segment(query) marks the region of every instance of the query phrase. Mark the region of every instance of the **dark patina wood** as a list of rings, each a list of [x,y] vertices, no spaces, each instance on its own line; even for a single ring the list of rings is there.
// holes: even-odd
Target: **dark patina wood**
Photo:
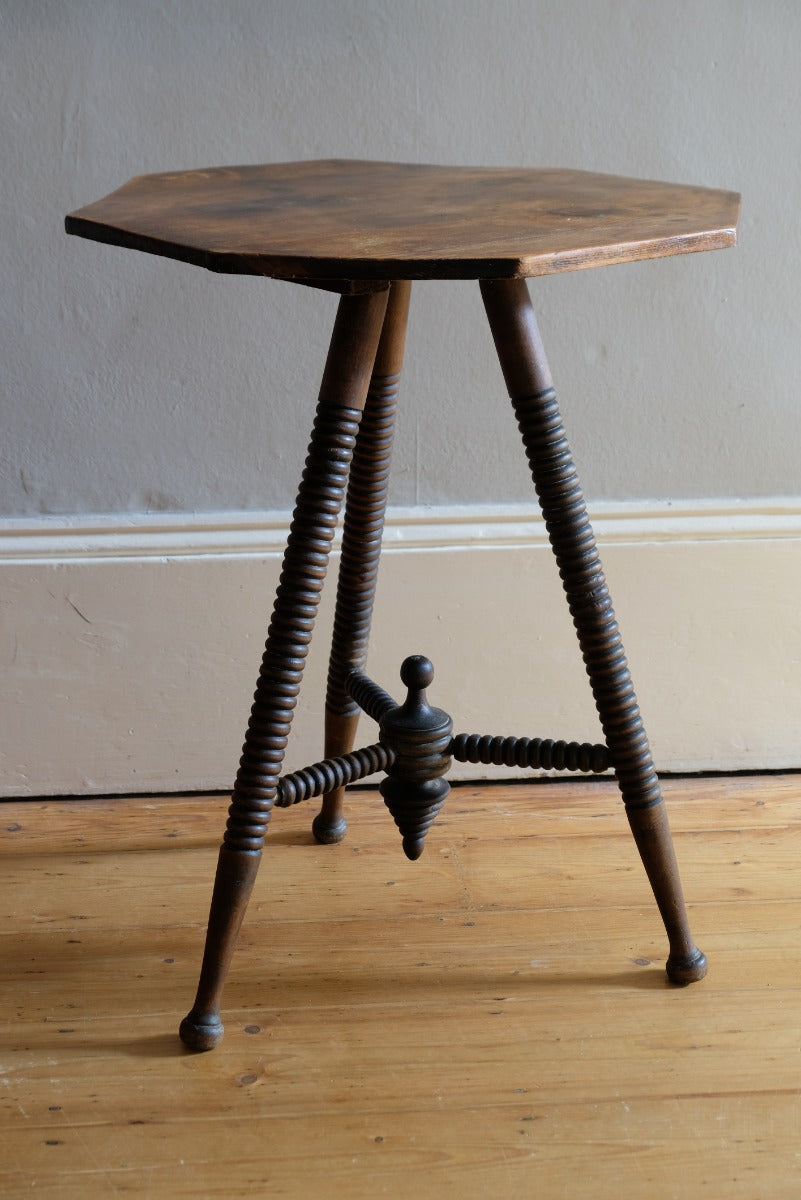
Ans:
[[[345,691],[345,678],[351,670],[365,667],[382,541],[396,411],[410,297],[411,283],[401,280],[392,285],[370,385],[351,466],[346,499],[336,604],[327,686],[325,721],[325,756],[338,756],[352,750],[360,713],[359,705]],[[341,840],[347,828],[343,810],[344,787],[340,786],[327,793],[312,828],[317,841],[330,844]]]
[[[570,449],[565,435],[550,373],[527,288],[523,281],[481,282],[485,306],[508,390],[512,400],[540,504],[577,634],[610,754],[633,833],[667,929],[670,945],[667,972],[672,981],[683,984],[703,977],[707,968],[705,956],[696,948],[690,934],[666,812],[623,649],[621,637]]]
[[[215,1046],[224,1033],[219,1014],[221,993],[239,929],[254,882],[271,813],[333,539],[384,316],[387,291],[341,299],[333,333],[306,462],[299,489],[281,575],[217,869],[204,957],[195,1005],[181,1025],[181,1039],[193,1049],[204,1050]]]
[[[68,232],[193,263],[214,271],[261,275],[328,285],[339,291],[390,279],[523,277],[723,247],[734,243],[739,199],[731,192],[565,169],[486,168],[329,160],[219,168],[136,177],[103,199],[68,216]]]
[[[222,1036],[219,999],[254,878],[272,808],[324,794],[323,808],[313,824],[319,841],[337,841],[345,832],[341,793],[347,784],[380,770],[388,772],[381,789],[412,859],[420,855],[426,833],[449,790],[444,777],[451,760],[588,771],[614,768],[632,831],[668,932],[667,976],[679,985],[702,978],[707,963],[690,934],[666,813],[589,520],[562,423],[524,277],[728,246],[735,242],[739,197],[730,192],[559,169],[489,169],[330,160],[142,176],[66,218],[67,232],[227,272],[271,276],[343,293],[338,312],[218,867],[196,1004],[180,1028],[191,1049],[210,1049]],[[378,565],[410,279],[480,279],[485,307],[598,708],[606,744],[453,734],[450,716],[429,706],[425,694],[434,670],[420,655],[406,660],[401,673],[409,694],[401,705],[364,673]],[[326,707],[325,759],[280,780],[280,770],[349,469],[350,477]],[[353,738],[360,709],[379,722],[379,742],[353,752]]]
[[[612,766],[607,745],[560,740],[523,737],[461,734],[454,738],[450,753],[458,761],[491,765],[547,770],[563,770],[590,773],[602,773]]]
[[[422,853],[426,835],[449,793],[450,786],[444,777],[451,767],[452,720],[446,712],[429,706],[426,690],[433,682],[434,672],[431,662],[425,656],[415,655],[403,661],[400,677],[408,692],[404,703],[385,712],[380,723],[380,740],[392,749],[393,759],[380,786],[381,794],[401,834],[404,853],[411,860],[417,860]]]

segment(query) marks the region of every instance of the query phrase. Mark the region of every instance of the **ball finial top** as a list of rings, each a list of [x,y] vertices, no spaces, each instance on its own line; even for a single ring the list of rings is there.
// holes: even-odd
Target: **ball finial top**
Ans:
[[[434,677],[434,669],[430,660],[423,655],[413,655],[408,657],[403,661],[400,672],[401,681],[407,688],[420,691],[430,686]]]

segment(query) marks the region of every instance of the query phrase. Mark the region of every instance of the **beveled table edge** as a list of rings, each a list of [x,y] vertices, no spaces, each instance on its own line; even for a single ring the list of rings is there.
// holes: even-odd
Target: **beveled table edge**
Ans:
[[[216,250],[143,233],[85,214],[139,180],[216,170],[248,170],[248,165],[240,167],[206,168],[195,171],[163,172],[136,175],[103,198],[73,211],[65,217],[65,232],[90,240],[166,257],[217,273],[268,277],[344,293],[359,293],[385,289],[389,280],[481,280],[527,278],[730,247],[736,244],[741,195],[725,189],[623,176],[607,177],[650,186],[656,184],[718,195],[729,208],[729,222],[692,232],[609,241],[569,249],[494,256],[441,255],[389,257],[352,255],[332,257],[266,251],[256,253]],[[364,165],[371,160],[303,160],[296,165]],[[541,168],[544,173],[571,171],[577,176],[605,177],[603,173],[569,168]],[[425,168],[427,164],[394,164],[375,161],[374,166],[412,166]],[[254,169],[295,164],[251,164]],[[442,165],[441,170],[472,170]],[[529,168],[496,168],[501,172]]]

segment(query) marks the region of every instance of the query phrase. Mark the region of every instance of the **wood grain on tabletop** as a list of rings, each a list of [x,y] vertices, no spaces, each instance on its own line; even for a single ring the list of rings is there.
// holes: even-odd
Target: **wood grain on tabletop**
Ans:
[[[65,222],[68,233],[171,257],[218,271],[314,281],[381,281],[395,279],[525,277],[734,245],[739,206],[736,192],[566,169],[452,167],[342,160],[223,167],[137,176],[104,198],[71,213]]]

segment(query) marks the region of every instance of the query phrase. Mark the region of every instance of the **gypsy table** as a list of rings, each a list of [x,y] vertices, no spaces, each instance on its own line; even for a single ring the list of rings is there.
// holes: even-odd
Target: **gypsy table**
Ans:
[[[68,233],[166,256],[221,272],[261,275],[339,292],[341,296],[215,880],[204,958],[195,1005],[181,1025],[181,1038],[191,1049],[209,1050],[222,1038],[221,993],[258,865],[272,808],[322,794],[322,807],[312,826],[319,842],[337,842],[346,832],[341,803],[346,784],[383,770],[382,794],[399,827],[408,857],[419,858],[426,833],[448,792],[445,776],[453,757],[463,761],[590,771],[612,769],[669,938],[668,978],[679,985],[703,978],[707,961],[690,934],[666,813],[609,596],[529,297],[525,277],[730,246],[735,242],[738,199],[735,193],[568,170],[458,168],[337,160],[189,171],[136,177],[113,194],[66,217]],[[524,738],[453,735],[451,717],[426,702],[434,669],[419,655],[404,660],[400,675],[409,692],[401,705],[364,673],[382,532],[394,418],[412,279],[477,279],[599,713],[605,744],[593,745]],[[327,690],[324,760],[283,778],[279,776],[331,546],[346,489],[343,539]],[[362,710],[379,722],[378,742],[353,753],[356,724]]]

